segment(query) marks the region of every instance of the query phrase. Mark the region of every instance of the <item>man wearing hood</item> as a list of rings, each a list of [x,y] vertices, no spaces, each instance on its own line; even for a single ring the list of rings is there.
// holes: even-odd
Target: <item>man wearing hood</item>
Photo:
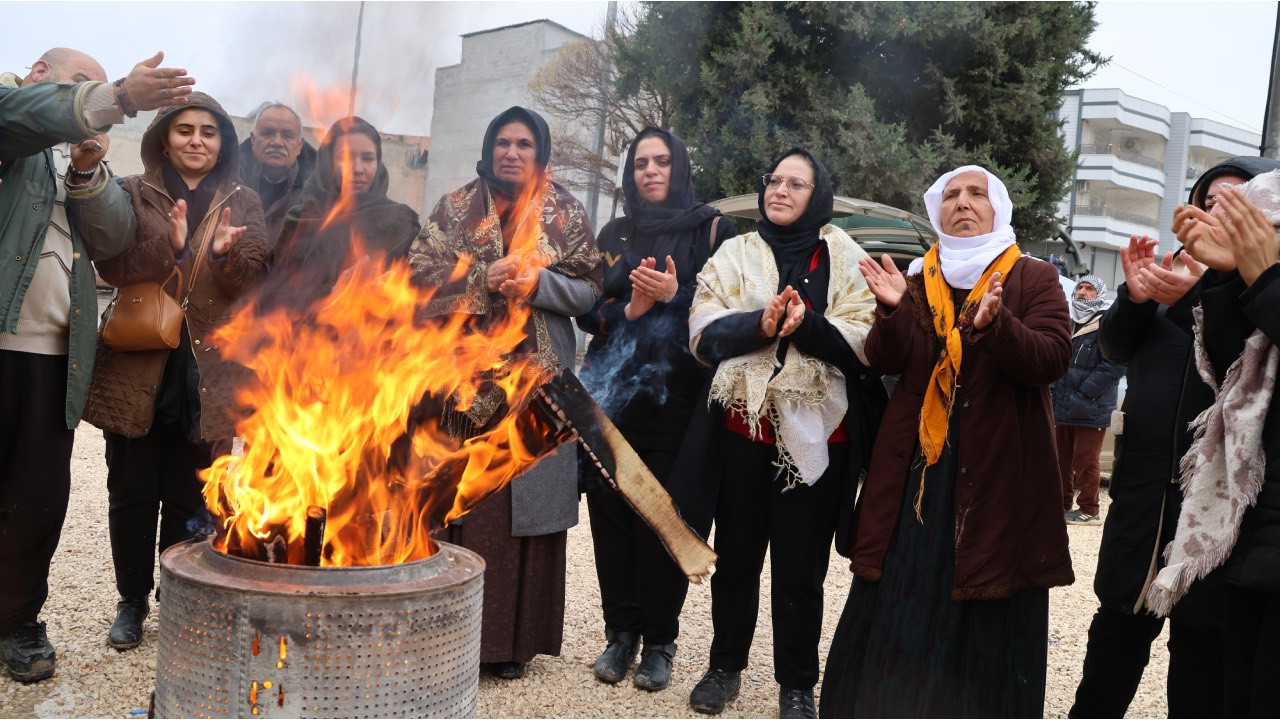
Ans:
[[[303,189],[316,164],[316,150],[304,139],[301,119],[293,109],[281,103],[266,103],[257,111],[251,136],[240,144],[240,178],[243,183],[258,192],[263,208],[268,242],[273,245],[278,238],[288,211],[301,203]]]
[[[5,412],[0,413],[0,567],[5,568],[5,584],[0,593],[0,664],[12,678],[27,683],[52,676],[57,655],[38,616],[48,594],[48,573],[68,506],[73,433],[84,409],[93,363],[97,312],[94,275],[90,260],[106,260],[124,251],[129,237],[87,238],[65,210],[66,182],[76,177],[104,183],[111,174],[102,161],[110,144],[104,132],[138,111],[183,103],[193,81],[182,69],[160,68],[162,52],[138,64],[128,76],[111,85],[101,65],[83,52],[57,47],[43,54],[25,77],[0,73],[0,253],[0,390]]]
[[[1187,426],[1212,400],[1212,392],[1198,377],[1192,361],[1192,310],[1200,304],[1204,266],[1181,251],[1156,258],[1154,241],[1134,236],[1121,253],[1126,278],[1101,320],[1099,346],[1107,359],[1125,366],[1129,385],[1116,432],[1115,460],[1108,493],[1111,500],[1103,530],[1094,585],[1100,605],[1092,620],[1082,677],[1069,717],[1122,717],[1129,707],[1150,657],[1151,644],[1164,627],[1164,619],[1150,613],[1145,599],[1152,582],[1164,563],[1163,551],[1174,535],[1182,503],[1180,460],[1193,440]],[[1222,588],[1212,577],[1196,585],[1170,614],[1168,697],[1169,717],[1214,717],[1223,715]],[[1280,161],[1258,157],[1234,157],[1213,167],[1195,181],[1187,203],[1206,210],[1213,209],[1222,185],[1242,183],[1280,167]]]
[[[1066,374],[1052,385],[1056,442],[1062,483],[1065,518],[1069,524],[1100,524],[1099,495],[1100,475],[1099,454],[1117,402],[1118,382],[1124,373],[1124,368],[1102,357],[1098,344],[1101,317],[1108,304],[1106,284],[1097,276],[1089,275],[1080,279],[1073,289],[1070,310],[1073,323],[1071,363]],[[1072,510],[1077,490],[1079,508]]]

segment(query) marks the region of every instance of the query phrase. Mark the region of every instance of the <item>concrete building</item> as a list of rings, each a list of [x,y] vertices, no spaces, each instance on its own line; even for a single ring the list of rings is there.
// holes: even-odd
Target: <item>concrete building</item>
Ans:
[[[1065,229],[1080,248],[1083,261],[1112,288],[1124,280],[1118,252],[1133,233],[1159,240],[1161,253],[1174,250],[1179,244],[1171,229],[1173,211],[1185,201],[1195,179],[1211,166],[1229,157],[1258,154],[1262,138],[1255,132],[1180,112],[1128,95],[1119,89],[1074,89],[1066,92],[1059,111],[1066,147],[1080,156],[1074,187],[1060,204],[1059,215],[1067,220]],[[1061,252],[1062,243],[1032,243],[1032,252]]]
[[[437,69],[431,130],[432,145],[426,189],[428,213],[441,196],[475,179],[484,133],[490,121],[503,110],[518,105],[541,111],[532,102],[528,87],[538,70],[554,61],[561,46],[586,37],[552,21],[538,20],[463,35],[460,63]],[[584,138],[595,128],[563,126],[546,113],[541,113],[550,125],[554,141],[568,131]],[[608,217],[609,197],[603,196],[593,227],[598,229]],[[587,206],[586,192],[575,192],[575,196]]]

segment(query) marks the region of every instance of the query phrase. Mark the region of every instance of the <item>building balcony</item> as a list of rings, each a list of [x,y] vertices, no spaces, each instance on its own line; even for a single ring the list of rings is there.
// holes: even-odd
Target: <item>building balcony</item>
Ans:
[[[1087,145],[1081,147],[1079,162],[1076,179],[1093,183],[1112,185],[1123,189],[1139,191],[1158,198],[1163,196],[1165,181],[1163,162],[1154,158],[1124,151],[1112,151],[1110,146]]]
[[[1137,153],[1116,148],[1112,145],[1081,145],[1080,150],[1080,155],[1111,155],[1125,161],[1156,169],[1163,170],[1164,164],[1162,160]]]
[[[1147,236],[1158,241],[1160,235],[1155,218],[1139,214],[1099,207],[1077,206],[1071,220],[1071,236],[1078,243],[1116,249],[1127,246],[1131,235]]]

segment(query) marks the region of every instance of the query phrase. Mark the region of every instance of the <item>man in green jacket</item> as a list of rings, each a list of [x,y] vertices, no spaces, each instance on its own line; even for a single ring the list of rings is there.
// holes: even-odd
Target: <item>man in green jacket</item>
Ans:
[[[48,595],[48,573],[69,502],[72,435],[84,408],[95,352],[97,305],[92,261],[113,257],[125,249],[131,238],[113,238],[109,245],[85,245],[76,225],[103,222],[108,218],[69,218],[65,209],[66,181],[71,174],[89,181],[78,190],[101,193],[111,176],[102,161],[110,144],[104,132],[138,111],[183,103],[193,81],[182,69],[159,68],[162,52],[138,64],[128,76],[110,85],[101,66],[88,55],[64,47],[47,51],[22,79],[10,73],[0,75],[0,256],[0,500],[0,568],[4,568],[4,583],[0,587],[0,664],[16,681],[33,682],[53,675],[56,655],[38,615]]]

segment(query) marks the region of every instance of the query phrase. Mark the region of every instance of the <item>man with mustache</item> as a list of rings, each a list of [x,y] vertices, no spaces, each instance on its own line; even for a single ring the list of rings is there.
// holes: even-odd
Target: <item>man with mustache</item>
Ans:
[[[281,103],[266,103],[257,111],[253,129],[248,139],[241,143],[241,181],[258,193],[262,201],[268,241],[273,244],[278,239],[287,211],[300,203],[303,187],[315,166],[317,151],[304,140],[301,118],[293,109]]]

